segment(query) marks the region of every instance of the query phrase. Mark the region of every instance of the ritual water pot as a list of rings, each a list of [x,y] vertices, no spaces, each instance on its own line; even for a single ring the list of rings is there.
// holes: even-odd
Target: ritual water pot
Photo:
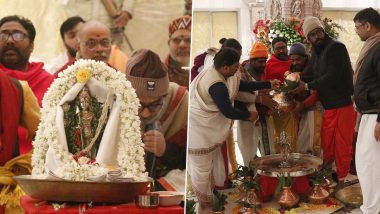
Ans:
[[[261,207],[262,203],[262,202],[257,193],[255,189],[251,189],[248,194],[247,199],[248,199],[248,203],[254,206],[255,207]]]
[[[325,189],[330,193],[330,189],[332,189],[333,182],[332,179],[327,178],[325,177],[322,181],[321,186]]]
[[[291,208],[295,206],[299,201],[299,197],[296,193],[292,191],[290,187],[282,187],[282,189],[280,193],[280,195],[277,202],[282,206],[280,207],[287,208]]]
[[[310,203],[315,204],[322,204],[329,195],[329,192],[319,184],[314,184],[314,185],[311,191],[309,196],[308,196]]]

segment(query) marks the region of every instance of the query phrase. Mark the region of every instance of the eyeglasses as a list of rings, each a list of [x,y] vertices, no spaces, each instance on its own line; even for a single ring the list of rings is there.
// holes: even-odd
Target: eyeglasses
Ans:
[[[21,32],[17,31],[12,31],[14,32],[0,32],[0,41],[7,41],[11,35],[11,38],[15,41],[21,41],[28,37],[27,35]]]
[[[148,109],[151,113],[155,113],[159,111],[161,108],[163,104],[163,100],[161,99],[153,103],[151,103],[146,105],[140,102],[140,106],[138,112],[141,113],[144,109]]]
[[[190,44],[191,42],[191,38],[174,38],[170,39],[170,40],[177,45],[178,45],[182,42],[180,41],[184,41],[186,44]]]
[[[313,32],[311,32],[306,36],[309,38],[316,38],[317,36],[320,37],[324,35],[324,33],[323,29],[319,28],[317,29]]]
[[[111,41],[107,39],[98,40],[90,39],[85,42],[85,46],[90,49],[91,49],[95,48],[99,43],[102,47],[106,48],[109,48],[111,45]]]

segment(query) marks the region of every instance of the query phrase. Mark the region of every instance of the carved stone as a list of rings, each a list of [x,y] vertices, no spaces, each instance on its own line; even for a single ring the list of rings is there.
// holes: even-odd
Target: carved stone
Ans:
[[[320,16],[320,11],[322,7],[322,0],[266,0],[264,6],[265,11],[266,19],[275,19],[293,17],[304,18],[308,16]]]

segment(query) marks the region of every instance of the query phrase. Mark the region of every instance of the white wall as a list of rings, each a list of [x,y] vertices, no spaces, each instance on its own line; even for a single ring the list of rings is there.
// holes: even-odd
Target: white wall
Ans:
[[[323,10],[340,10],[353,11],[357,11],[364,8],[371,7],[378,9],[380,8],[380,1],[378,0],[322,0],[323,6]]]
[[[252,41],[253,37],[253,34],[250,29],[250,12],[249,8],[247,4],[240,0],[193,0],[193,10],[196,11],[238,11],[238,38],[235,38],[242,44],[243,48],[242,59],[246,59],[251,48]]]

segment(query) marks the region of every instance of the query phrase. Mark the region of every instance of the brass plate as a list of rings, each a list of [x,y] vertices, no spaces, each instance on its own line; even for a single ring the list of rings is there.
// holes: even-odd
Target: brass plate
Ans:
[[[283,168],[279,167],[280,163],[282,162],[282,158],[281,154],[277,154],[264,156],[259,158],[256,158],[251,161],[252,167],[257,170],[257,173],[261,175],[273,177],[277,177],[281,174],[288,175],[292,177],[296,177],[311,174],[319,170],[323,162],[321,158],[314,156],[305,154],[295,153],[289,153],[289,162],[292,166],[288,168]]]
[[[96,202],[119,203],[123,203],[134,202],[136,196],[142,194],[146,193],[152,180],[141,182],[95,182],[69,181],[65,180],[61,181],[45,179],[38,179],[34,178],[30,175],[22,175],[20,176],[15,176],[14,178],[25,192],[28,195],[36,199],[52,201],[71,202]]]
[[[358,185],[354,186],[349,186],[341,189],[337,191],[335,195],[337,199],[344,203],[344,204],[355,207],[359,207],[361,206],[363,202],[363,198],[360,186],[356,186]]]

